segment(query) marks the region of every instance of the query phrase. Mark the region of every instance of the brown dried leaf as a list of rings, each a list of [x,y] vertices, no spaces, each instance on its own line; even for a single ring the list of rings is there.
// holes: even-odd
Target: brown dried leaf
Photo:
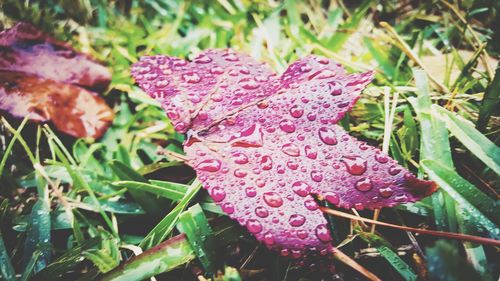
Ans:
[[[30,120],[37,122],[52,122],[58,130],[75,137],[90,137],[97,138],[101,137],[113,120],[114,114],[111,109],[98,94],[80,87],[98,90],[103,90],[107,88],[111,79],[111,75],[107,68],[97,62],[87,55],[77,52],[67,43],[58,41],[27,23],[19,23],[10,29],[0,32],[0,110],[5,111],[18,118],[22,118],[31,113]]]
[[[35,75],[27,74],[20,72],[0,71],[0,109],[8,112],[15,117],[22,118],[31,113],[30,120],[37,122],[44,122],[51,121],[57,129],[69,135],[76,137],[90,137],[97,138],[103,135],[103,134],[110,125],[114,117],[114,113],[99,96],[95,93],[74,85],[61,83],[48,79],[41,78]]]

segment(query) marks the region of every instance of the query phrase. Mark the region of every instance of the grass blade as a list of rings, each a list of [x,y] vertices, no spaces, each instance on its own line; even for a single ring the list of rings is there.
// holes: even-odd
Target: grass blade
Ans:
[[[390,243],[383,238],[372,232],[366,232],[361,229],[361,227],[355,227],[356,231],[360,234],[359,236],[368,243],[374,246],[377,250],[387,261],[405,280],[409,281],[413,281],[417,280],[417,276],[408,264],[399,257],[390,247]]]
[[[344,23],[339,26],[339,29],[352,31],[356,30],[361,21],[365,16],[368,10],[372,5],[372,0],[365,0],[353,13]],[[340,50],[344,44],[349,38],[352,34],[345,32],[335,32],[333,36],[330,37],[324,45],[328,47],[331,51],[335,52]]]
[[[498,64],[496,69],[495,76],[493,80],[486,90],[484,97],[482,101],[477,122],[477,126],[479,131],[484,131],[491,116],[496,109],[498,112],[498,104],[500,100],[500,64]]]
[[[23,281],[27,281],[32,273],[36,263],[41,254],[42,253],[38,250],[36,250],[33,254],[29,262],[25,268],[23,273],[20,279],[18,280]]]
[[[51,245],[50,247],[51,231],[50,207],[47,201],[43,199],[39,199],[34,205],[31,212],[29,224],[28,223],[26,234],[26,240],[24,245],[23,262],[25,268],[27,267],[38,248],[41,252],[40,257],[35,264],[34,271],[38,272],[44,268],[49,264],[51,256]]]
[[[406,263],[395,253],[389,247],[382,245],[383,246],[378,246],[377,249],[379,252],[391,265],[404,279],[405,280],[409,281],[413,281],[417,280],[418,276],[414,273],[410,266]]]
[[[474,128],[472,124],[459,116],[439,106],[435,105],[432,108],[437,116],[445,122],[448,129],[456,138],[476,156],[495,172],[500,175],[500,148],[493,143],[484,135]]]
[[[174,227],[178,220],[179,216],[189,203],[194,197],[197,193],[201,187],[201,183],[196,179],[190,186],[187,192],[177,206],[166,215],[148,234],[140,244],[139,246],[143,248],[143,249],[152,247],[157,245],[167,237],[170,233]]]
[[[113,183],[113,185],[126,188],[132,190],[139,192],[145,191],[155,195],[161,196],[175,201],[182,199],[187,191],[188,187],[187,185],[172,182],[160,181],[150,181],[150,183],[139,182],[135,181],[118,181]]]
[[[6,280],[7,281],[14,281],[16,280],[14,268],[13,268],[9,254],[5,246],[1,232],[0,233],[0,271],[2,278]]]
[[[421,163],[423,169],[429,176],[429,178],[433,180],[463,209],[489,232],[491,236],[497,239],[500,238],[500,230],[497,225],[500,223],[500,210],[498,207],[498,201],[493,200],[481,192],[473,185],[464,179],[454,171],[433,160],[423,160]]]
[[[29,116],[26,116],[21,123],[14,134],[7,147],[3,153],[2,158],[0,162],[0,178],[3,174],[3,169],[5,168],[6,162],[12,150],[13,146],[20,135],[22,131],[28,120]]]
[[[215,274],[216,264],[215,242],[212,230],[204,213],[199,204],[196,204],[180,215],[179,222],[176,226],[180,232],[185,233],[188,240],[205,270],[208,275]]]
[[[158,274],[169,271],[195,258],[194,252],[189,243],[185,238],[185,234],[181,234],[170,239],[161,244],[146,251],[140,255],[131,259],[124,264],[110,272],[102,276],[101,281],[136,280],[143,280]]]
[[[163,215],[163,209],[161,205],[158,201],[153,195],[139,191],[135,189],[130,189],[129,192],[132,197],[136,202],[140,204],[143,209],[148,213],[158,218]],[[121,162],[117,161],[113,161],[109,164],[111,168],[118,178],[123,181],[134,181],[147,183],[147,180],[134,170]]]
[[[431,114],[431,107],[432,103],[430,98],[429,85],[425,71],[418,69],[413,69],[417,90],[417,98],[410,97],[408,100],[415,110],[420,124],[420,159],[432,159],[441,162],[444,166],[453,167],[453,161],[451,157],[451,150],[448,137],[448,133],[443,122],[435,118]],[[440,190],[439,190],[432,195],[431,199],[433,207],[435,222],[439,230],[443,230],[456,231],[456,221],[454,213],[454,205],[452,200]],[[420,170],[420,177],[422,175]]]
[[[84,259],[84,252],[98,245],[101,239],[96,237],[87,240],[80,245],[71,249],[67,251],[61,256],[44,269],[36,274],[32,279],[35,280],[64,280],[64,274],[70,271],[81,263]]]

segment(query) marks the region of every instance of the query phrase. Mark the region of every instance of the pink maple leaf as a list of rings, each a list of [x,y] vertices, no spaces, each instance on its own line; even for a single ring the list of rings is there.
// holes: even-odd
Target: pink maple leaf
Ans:
[[[232,218],[236,220],[270,248],[278,249],[285,256],[301,257],[311,251],[325,254],[332,249],[331,237],[326,220],[315,199],[322,198],[335,205],[342,208],[371,209],[416,201],[436,191],[435,183],[418,179],[383,152],[350,136],[336,123],[353,107],[361,92],[373,77],[373,73],[347,74],[342,66],[326,58],[311,55],[295,62],[279,77],[267,65],[256,62],[248,56],[235,53],[231,50],[207,50],[191,61],[161,55],[144,57],[132,67],[132,74],[139,85],[162,105],[178,132],[187,133],[185,149],[188,159],[187,163],[195,169],[199,178],[215,202]]]

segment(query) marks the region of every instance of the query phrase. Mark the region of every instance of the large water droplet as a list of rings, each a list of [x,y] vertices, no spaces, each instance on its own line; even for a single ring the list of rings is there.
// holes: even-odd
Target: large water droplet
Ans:
[[[308,235],[306,231],[302,229],[298,230],[297,231],[297,237],[301,239],[306,239]]]
[[[332,204],[336,205],[338,204],[340,200],[338,195],[334,193],[328,192],[324,194],[324,196],[325,200]]]
[[[181,122],[177,123],[174,127],[174,128],[176,131],[180,131],[186,128],[186,124],[184,122]]]
[[[325,127],[321,127],[319,130],[319,137],[322,141],[324,143],[328,145],[333,145],[337,144],[337,139],[335,135],[335,133],[332,129]]]
[[[316,61],[319,63],[324,65],[329,64],[329,60],[327,58],[323,57],[315,57]]]
[[[341,94],[342,94],[342,87],[339,82],[332,81],[328,83],[329,91],[330,89],[330,94],[333,96],[337,96]]]
[[[255,80],[259,82],[266,82],[270,80],[268,79],[272,76],[270,74],[269,76],[263,75],[257,75],[256,77],[255,75]]]
[[[257,103],[257,107],[260,109],[264,109],[268,107],[269,105],[269,101],[267,100],[263,100]]]
[[[322,171],[314,170],[312,171],[311,172],[311,179],[316,182],[321,182],[323,179],[323,174],[320,172]]]
[[[246,67],[244,66],[240,68],[239,71],[241,74],[245,74],[246,75],[250,73],[250,70]]]
[[[316,159],[317,157],[317,152],[313,150],[313,149],[310,145],[306,145],[305,147],[305,151],[306,157],[310,158],[311,159]]]
[[[233,62],[236,61],[238,61],[238,57],[233,53],[227,53],[222,56],[226,59],[225,60]]]
[[[329,229],[328,229],[326,225],[322,224],[321,224],[316,227],[315,232],[316,235],[319,240],[326,243],[332,240]]]
[[[268,205],[271,207],[279,207],[283,205],[283,201],[280,195],[274,192],[267,192],[263,194],[263,198],[267,205]]]
[[[263,218],[268,217],[269,213],[267,209],[264,207],[260,206],[255,209],[256,216],[257,215],[259,217]]]
[[[311,186],[305,182],[301,181],[298,181],[294,183],[293,182],[292,187],[293,191],[298,195],[302,197],[306,197],[310,192],[311,190]]]
[[[273,163],[271,157],[267,155],[263,155],[260,162],[262,170],[268,170],[272,169]]]
[[[252,233],[258,233],[262,231],[262,226],[257,220],[253,219],[249,219],[246,224],[248,230]]]
[[[189,73],[187,73],[183,75],[182,74],[182,78],[185,82],[190,83],[192,84],[197,83],[201,81],[201,77],[197,74],[193,72]]]
[[[240,86],[244,89],[249,90],[257,89],[259,87],[259,83],[257,83],[254,79],[250,78],[246,78],[242,79],[238,82]]]
[[[319,206],[318,205],[314,200],[305,200],[304,202],[304,206],[309,210],[313,211],[318,209]]]
[[[226,202],[221,205],[221,208],[225,213],[230,214],[234,213],[235,209],[234,210],[234,206],[233,204],[229,202]]]
[[[194,61],[196,63],[204,64],[209,63],[213,60],[212,59],[206,55],[201,54],[195,58]]]
[[[292,143],[290,143],[283,145],[282,150],[282,152],[283,152],[288,155],[291,156],[295,157],[300,156],[300,148],[296,145]]]
[[[291,169],[292,170],[296,170],[299,166],[299,164],[293,161],[287,161],[287,167]]]
[[[263,242],[267,245],[273,245],[275,243],[273,235],[270,233],[266,233],[263,238]]]
[[[303,115],[304,111],[300,106],[296,105],[294,105],[290,110],[290,115],[295,118],[299,118]]]
[[[391,196],[394,192],[392,188],[390,187],[383,187],[385,188],[381,188],[380,187],[379,192],[382,197],[387,198]]]
[[[402,169],[394,165],[395,166],[391,166],[389,169],[389,174],[394,176],[395,175],[399,174],[400,173]]]
[[[299,68],[301,72],[306,73],[312,70],[312,69],[311,65],[310,65],[306,63],[304,63],[304,64],[299,67],[301,68]]]
[[[257,187],[261,188],[265,186],[266,182],[266,180],[262,178],[259,178],[255,180],[255,183]]]
[[[202,171],[212,172],[216,172],[220,170],[221,166],[221,161],[220,161],[216,159],[208,159],[199,163],[196,167],[196,169],[198,169]]]
[[[248,163],[249,159],[248,158],[244,153],[239,152],[232,154],[233,159],[236,164],[244,164]]]
[[[381,152],[377,152],[375,155],[375,160],[378,161],[378,162],[384,164],[382,163],[387,163],[389,161],[389,157],[384,154]]]
[[[365,192],[370,191],[372,188],[372,183],[370,179],[368,178],[363,178],[365,179],[358,180],[355,185],[356,189],[360,191]]]
[[[210,73],[218,75],[224,73],[224,69],[221,67],[219,66],[215,66],[210,68]]]
[[[287,133],[291,133],[295,131],[296,128],[293,122],[289,120],[285,119],[283,119],[279,124],[280,129],[285,132]]]
[[[345,165],[348,172],[353,175],[361,175],[366,171],[367,167],[367,161],[362,158],[358,156],[348,156],[350,157],[345,157],[340,160],[345,164]]]
[[[175,61],[173,63],[174,66],[179,67],[187,65],[188,62],[184,60],[180,59],[175,59]]]
[[[179,118],[179,114],[178,113],[173,111],[169,111],[168,113],[167,111],[167,117],[172,120],[178,119]]]
[[[246,171],[238,169],[234,170],[234,176],[240,178],[244,178],[248,173]]]
[[[169,81],[168,78],[164,77],[159,77],[156,82],[155,85],[157,88],[161,88],[165,87],[169,85]]]
[[[255,197],[257,193],[256,189],[253,187],[247,187],[245,190],[246,195],[249,197]]]
[[[207,120],[209,116],[208,117],[208,113],[204,112],[200,112],[198,115],[198,118],[201,120],[205,121]]]
[[[303,225],[304,224],[306,219],[303,215],[298,214],[294,214],[290,216],[289,220],[289,224],[294,227],[298,227]]]
[[[233,98],[231,101],[231,105],[236,106],[238,106],[243,104],[243,100],[239,98]]]
[[[210,190],[210,194],[212,198],[215,202],[219,202],[223,200],[226,196],[226,194],[224,190],[222,188],[218,187],[214,187]]]
[[[307,117],[309,121],[313,121],[316,120],[317,117],[315,113],[309,113],[308,112]]]

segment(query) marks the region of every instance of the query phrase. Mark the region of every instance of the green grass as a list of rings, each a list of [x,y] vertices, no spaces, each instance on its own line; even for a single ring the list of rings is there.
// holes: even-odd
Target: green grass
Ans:
[[[498,194],[500,185],[500,119],[498,113],[499,73],[497,61],[487,67],[483,64],[499,54],[496,27],[500,10],[499,1],[487,0],[448,2],[444,1],[339,1],[291,1],[279,2],[227,0],[193,1],[128,0],[124,1],[82,0],[19,1],[5,0],[0,3],[0,26],[8,27],[20,20],[30,21],[40,28],[105,62],[113,73],[112,83],[104,97],[117,113],[113,124],[101,140],[72,139],[46,126],[2,117],[0,128],[0,274],[6,280],[140,280],[155,276],[159,280],[197,280],[199,275],[216,280],[331,280],[353,280],[361,275],[338,263],[335,275],[328,271],[329,260],[320,262],[325,271],[312,270],[307,266],[295,265],[259,244],[253,237],[224,215],[201,187],[192,170],[167,154],[159,152],[158,147],[182,154],[183,136],[176,133],[161,108],[135,85],[130,76],[130,65],[145,54],[165,54],[189,58],[207,48],[233,48],[268,63],[278,72],[283,71],[289,63],[310,53],[327,56],[343,64],[351,72],[376,69],[376,77],[353,110],[341,123],[352,135],[389,151],[393,158],[420,176],[435,180],[442,187],[438,193],[420,202],[382,211],[380,220],[406,225],[499,238]],[[499,268],[494,247],[417,236],[394,230],[380,229],[374,234],[346,220],[332,218],[334,236],[344,252],[384,280],[423,280],[426,274],[433,280],[497,280]],[[386,90],[397,97],[390,106]],[[372,217],[372,212],[362,211],[361,216]]]

